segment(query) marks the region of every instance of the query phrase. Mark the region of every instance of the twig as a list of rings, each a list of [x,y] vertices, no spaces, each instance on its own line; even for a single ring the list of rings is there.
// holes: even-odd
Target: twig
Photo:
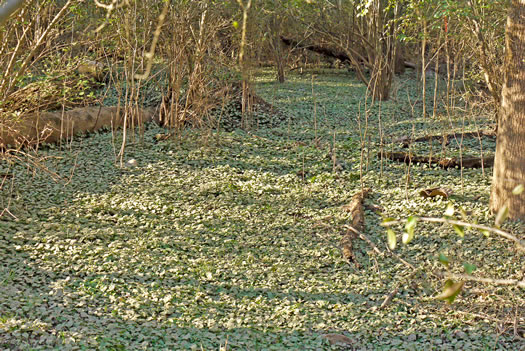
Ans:
[[[363,240],[367,242],[372,249],[374,251],[380,255],[385,256],[385,253],[378,248],[365,234],[359,231],[353,227],[349,225],[345,225],[344,227],[349,230],[350,230],[356,234]],[[417,269],[410,263],[402,258],[398,255],[392,251],[389,250],[388,253],[413,270]]]
[[[330,246],[339,251],[340,249],[340,247],[334,244],[328,239],[315,232],[314,235],[328,243]],[[351,263],[347,260],[344,260],[351,268],[355,270],[355,266],[354,268]],[[329,224],[328,226],[331,228],[332,228]]]
[[[411,279],[419,270],[413,270],[406,278],[401,281],[399,281],[394,290],[387,296],[386,297],[383,302],[380,306],[379,309],[383,309],[390,303],[393,298],[398,292],[401,285],[407,280]]]
[[[8,155],[19,161],[22,165],[25,162],[32,165],[35,169],[39,169],[47,173],[52,177],[55,182],[58,182],[64,180],[59,175],[40,163],[41,160],[37,159],[33,156],[18,149],[10,149],[6,151],[5,150],[4,155]],[[20,157],[17,154],[27,157],[27,160],[25,161]]]
[[[504,320],[490,316],[485,314],[481,314],[473,312],[459,310],[455,310],[454,313],[465,314],[463,315],[468,315],[481,319],[485,319],[504,324],[509,324],[514,322],[505,322]],[[523,319],[520,319],[520,323],[521,321]]]
[[[525,242],[524,242],[515,236],[500,229],[487,226],[483,225],[475,224],[462,221],[449,219],[445,218],[427,217],[418,217],[419,220],[427,222],[438,223],[444,223],[452,225],[455,225],[472,228],[495,233],[496,234],[507,239],[515,242],[517,246],[520,250],[525,251]],[[405,223],[408,220],[404,220],[391,221],[380,224],[385,227],[389,227],[391,226]]]
[[[441,272],[436,272],[437,275],[447,278],[463,281],[471,281],[485,283],[495,285],[509,286],[513,285],[525,289],[525,280],[520,281],[516,279],[496,279],[490,278],[476,277],[471,275],[463,274],[457,274]]]
[[[148,61],[147,62],[146,70],[141,74],[135,74],[135,78],[138,79],[145,80],[150,74],[153,63],[154,56],[156,47],[161,31],[163,25],[169,8],[169,2],[165,2],[165,5],[159,17],[158,22],[151,45],[149,52],[146,53],[145,56]],[[108,12],[109,14],[109,9]]]

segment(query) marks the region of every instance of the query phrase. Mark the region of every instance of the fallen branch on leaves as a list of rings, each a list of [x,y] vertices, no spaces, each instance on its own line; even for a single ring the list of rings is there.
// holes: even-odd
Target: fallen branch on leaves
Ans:
[[[125,117],[131,126],[132,117],[137,125],[147,122],[154,121],[158,122],[158,117],[154,109],[134,109],[133,114],[127,113],[123,108],[116,107],[88,107],[78,108],[62,112],[42,112],[25,115],[12,121],[0,120],[0,147],[6,148],[9,145],[15,146],[24,145],[36,145],[43,142],[50,143],[56,143],[62,140],[67,140],[80,133],[89,133],[94,132],[102,128],[118,128],[123,126]]]
[[[490,278],[476,277],[471,275],[463,274],[456,274],[445,272],[436,272],[436,275],[440,276],[444,278],[451,279],[458,281],[470,281],[484,283],[493,285],[508,286],[516,286],[525,289],[525,280],[509,279],[496,279]]]
[[[414,277],[419,271],[420,270],[413,270],[409,275],[403,278],[397,283],[395,288],[393,289],[391,293],[386,296],[383,301],[379,308],[381,310],[385,308],[385,307],[389,305],[393,298],[398,292],[401,286],[404,285]]]
[[[372,189],[366,188],[353,196],[349,205],[343,206],[343,210],[350,212],[352,220],[352,227],[360,230],[364,230],[364,218],[363,203],[364,199]],[[356,268],[360,268],[359,262],[357,260],[353,251],[353,240],[356,236],[355,232],[351,231],[347,231],[343,236],[341,240],[341,244],[343,256],[348,262],[353,262]]]
[[[427,222],[436,223],[442,223],[464,227],[470,228],[477,229],[484,232],[490,232],[494,233],[515,243],[517,248],[523,252],[525,252],[525,241],[521,240],[517,237],[507,232],[500,229],[478,224],[470,223],[462,221],[445,218],[427,217],[417,217],[418,220]],[[400,220],[384,222],[380,225],[387,227],[406,223],[408,221],[404,219]]]
[[[343,226],[350,231],[354,232],[357,236],[363,240],[371,247],[373,251],[382,256],[386,256],[385,252],[381,251],[365,234],[359,231],[353,227],[348,225]],[[389,249],[388,253],[392,256],[394,257],[408,267],[413,270],[417,270],[416,269],[412,264],[405,260],[395,253]]]
[[[494,156],[476,157],[468,157],[458,158],[454,157],[450,158],[443,158],[427,156],[421,156],[406,152],[379,152],[378,157],[406,163],[406,164],[419,163],[436,164],[445,169],[457,167],[470,168],[493,167],[494,163]]]
[[[496,138],[496,131],[492,130],[483,130],[478,132],[454,133],[443,135],[432,135],[420,137],[414,139],[410,136],[405,136],[394,140],[393,143],[401,143],[403,148],[408,147],[411,143],[418,142],[422,142],[434,140],[438,140],[446,145],[448,145],[450,141],[456,138],[479,138],[483,137]]]

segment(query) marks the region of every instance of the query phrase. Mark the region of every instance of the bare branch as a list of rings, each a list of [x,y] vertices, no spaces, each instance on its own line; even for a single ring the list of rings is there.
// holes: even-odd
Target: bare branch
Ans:
[[[475,224],[462,221],[449,219],[445,218],[425,217],[418,217],[419,220],[427,222],[438,223],[446,223],[446,224],[462,226],[490,232],[494,233],[509,240],[514,241],[516,245],[521,251],[525,251],[525,242],[524,242],[515,236],[500,229],[487,226],[483,225]],[[382,223],[381,225],[385,227],[389,227],[395,225],[406,223],[407,220],[398,220]]]
[[[146,69],[143,74],[136,74],[134,78],[144,80],[149,76],[152,67],[155,50],[159,37],[161,33],[161,29],[163,25],[168,12],[169,6],[169,2],[165,2],[164,7],[159,17],[158,23],[156,28],[151,46],[149,52],[146,53],[145,56],[148,59]]]
[[[436,274],[441,276],[447,278],[453,279],[459,281],[471,281],[484,283],[493,285],[510,286],[516,286],[525,289],[525,280],[507,279],[496,279],[490,278],[476,277],[471,275],[463,274],[457,274],[440,272],[436,272]]]
[[[43,33],[38,37],[37,41],[33,44],[30,52],[25,58],[19,67],[14,77],[10,78],[10,84],[7,90],[11,89],[11,85],[20,77],[24,74],[28,66],[31,62],[33,58],[37,51],[47,38],[48,35],[60,19],[62,19],[73,2],[73,0],[68,0],[59,11],[47,26]],[[4,81],[0,90],[1,92],[5,89],[4,87],[5,81]]]
[[[125,6],[129,5],[129,0],[124,0],[120,2],[118,1],[120,0],[112,0],[111,4],[104,4],[97,0],[94,0],[96,6],[104,9],[110,12],[116,9],[121,8]]]
[[[349,225],[345,225],[344,227],[349,230],[350,230],[356,234],[363,240],[368,243],[368,244],[372,249],[374,251],[378,254],[384,256],[384,252],[379,249],[365,234],[360,231]],[[412,264],[405,260],[394,252],[390,250],[387,252],[394,257],[408,267],[413,270],[417,270],[416,269]]]
[[[106,10],[106,18],[104,22],[95,30],[95,32],[99,32],[105,27],[108,22],[112,12],[116,9],[118,9],[129,5],[129,0],[123,0],[119,2],[119,0],[114,0],[109,4],[104,4],[97,0],[94,0],[95,5]]]

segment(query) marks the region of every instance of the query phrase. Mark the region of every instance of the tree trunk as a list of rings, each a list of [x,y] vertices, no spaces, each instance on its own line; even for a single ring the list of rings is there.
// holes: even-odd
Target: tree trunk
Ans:
[[[525,193],[513,196],[512,191],[518,184],[525,184],[525,0],[512,0],[506,30],[505,83],[503,87],[496,148],[494,172],[491,196],[491,211],[498,212],[503,206],[507,205],[509,209],[509,215],[513,218],[525,218]]]
[[[283,44],[281,40],[280,34],[281,30],[281,22],[277,15],[274,14],[270,20],[270,25],[269,32],[271,37],[270,42],[274,59],[275,64],[277,69],[277,80],[281,83],[285,83],[285,59],[283,51]]]

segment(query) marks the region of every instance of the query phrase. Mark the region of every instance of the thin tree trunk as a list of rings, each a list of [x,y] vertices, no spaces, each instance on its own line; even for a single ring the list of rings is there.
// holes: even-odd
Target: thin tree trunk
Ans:
[[[280,84],[285,82],[285,73],[284,60],[285,60],[282,46],[283,46],[280,35],[281,29],[280,24],[280,20],[277,15],[274,14],[270,20],[269,32],[271,37],[270,43],[272,48],[272,51],[277,70],[277,78]]]
[[[509,215],[513,218],[525,218],[525,193],[513,196],[512,191],[518,184],[525,184],[525,56],[525,0],[512,0],[507,23],[506,35],[505,82],[502,92],[502,98],[498,131],[493,182],[491,196],[491,211],[498,212],[503,206],[507,205],[509,209]]]

